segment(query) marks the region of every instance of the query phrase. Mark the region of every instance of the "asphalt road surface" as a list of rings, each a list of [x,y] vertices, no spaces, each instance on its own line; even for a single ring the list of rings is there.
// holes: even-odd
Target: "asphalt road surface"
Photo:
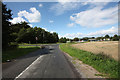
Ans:
[[[2,74],[3,78],[13,78],[17,80],[17,79],[22,78],[80,78],[80,76],[77,72],[72,64],[67,58],[64,54],[59,48],[59,45],[57,44],[52,44],[54,45],[50,44],[52,45],[47,45],[46,44],[45,49],[40,49],[27,55],[14,60],[11,62],[3,63],[2,70],[4,71],[2,71],[3,73]]]

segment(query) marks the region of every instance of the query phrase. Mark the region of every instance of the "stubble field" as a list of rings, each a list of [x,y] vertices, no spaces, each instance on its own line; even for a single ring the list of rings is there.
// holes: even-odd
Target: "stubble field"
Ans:
[[[83,50],[91,52],[95,54],[97,54],[102,53],[111,57],[115,59],[116,60],[118,60],[118,43],[119,45],[118,41],[106,41],[102,42],[92,42],[82,43],[74,44],[71,46],[82,50]]]

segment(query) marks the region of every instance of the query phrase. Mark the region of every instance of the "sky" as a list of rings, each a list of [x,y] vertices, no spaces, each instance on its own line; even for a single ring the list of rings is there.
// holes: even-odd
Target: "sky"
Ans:
[[[32,27],[36,27],[34,26],[40,27],[50,32],[57,32],[59,36],[59,37],[63,37],[72,38],[76,37],[80,38],[85,37],[93,37],[103,36],[107,34],[108,34],[111,36],[118,33],[118,3],[116,2],[61,2],[57,1],[59,2],[4,2],[7,6],[7,8],[12,10],[13,16],[12,14],[13,19],[9,21],[12,22],[14,24],[23,21],[29,22],[29,25]]]

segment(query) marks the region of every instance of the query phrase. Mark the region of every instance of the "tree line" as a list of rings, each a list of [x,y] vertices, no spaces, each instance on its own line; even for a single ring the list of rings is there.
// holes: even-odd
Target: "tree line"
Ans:
[[[75,37],[74,39],[70,39],[65,37],[61,37],[59,40],[59,42],[66,43],[68,41],[78,41],[82,40],[89,41],[89,39],[95,39],[99,41],[107,40],[114,41],[119,41],[120,37],[120,35],[114,34],[116,35],[110,36],[107,34],[107,35],[100,37],[95,37],[97,38],[93,37],[85,37],[81,38]]]
[[[14,40],[14,42],[21,43],[32,43],[33,44],[37,42],[38,43],[54,43],[58,42],[58,38],[59,40],[58,35],[56,32],[51,33],[47,31],[46,31],[43,29],[39,27],[36,27],[32,28],[27,24],[29,23],[23,22],[15,24],[14,24],[10,27],[12,28],[11,31],[12,29],[12,34],[11,34],[13,38],[12,40]]]
[[[33,27],[35,28],[30,27],[28,22],[22,22],[14,24],[13,24],[9,21],[12,20],[12,15],[14,14],[10,13],[13,11],[9,9],[7,9],[6,5],[2,3],[2,45],[3,49],[7,48],[11,46],[11,43],[18,43],[16,44],[21,43],[29,43],[33,44],[37,42],[38,43],[55,43],[59,41],[59,38],[57,33],[55,32],[51,33],[47,31],[46,31],[43,29],[39,27]]]

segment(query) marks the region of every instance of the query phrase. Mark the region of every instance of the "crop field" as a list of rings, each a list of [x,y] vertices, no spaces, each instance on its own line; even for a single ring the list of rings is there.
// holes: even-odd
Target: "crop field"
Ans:
[[[110,57],[116,59],[114,60],[118,60],[118,43],[119,45],[118,41],[105,41],[103,42],[92,42],[82,43],[74,44],[71,46],[82,50],[83,50],[91,52],[95,54],[103,53],[104,54],[110,56]]]

